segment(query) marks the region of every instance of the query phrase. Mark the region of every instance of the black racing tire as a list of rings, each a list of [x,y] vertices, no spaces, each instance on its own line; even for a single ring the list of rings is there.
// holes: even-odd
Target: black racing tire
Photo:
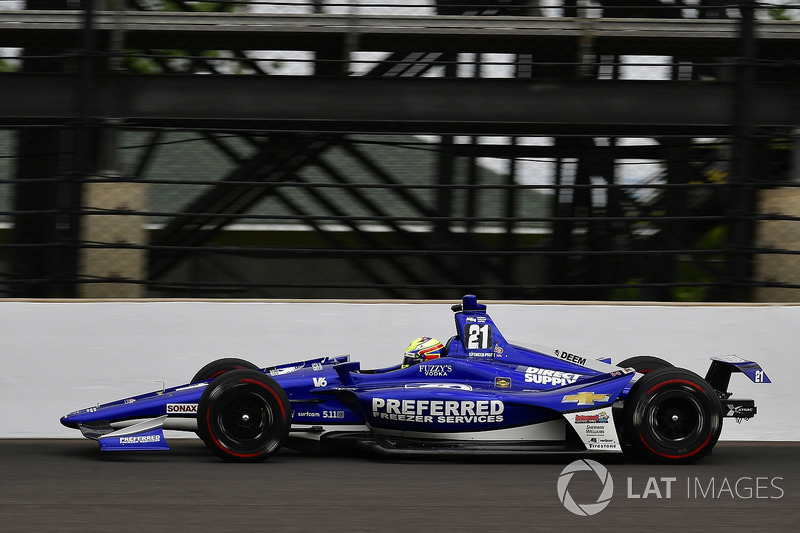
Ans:
[[[212,452],[224,460],[234,462],[255,462],[265,460],[279,449],[287,437],[291,423],[291,409],[288,396],[277,382],[262,372],[249,369],[227,371],[213,380],[202,394],[198,406],[198,428],[197,433]]]
[[[700,459],[711,451],[719,438],[722,428],[723,414],[717,394],[707,382],[695,373],[685,369],[673,367],[654,370],[646,374],[635,383],[624,403],[623,417],[626,436],[638,456],[651,462],[668,463],[691,463]]]
[[[637,372],[645,374],[657,369],[666,368],[674,368],[673,364],[661,358],[653,356],[634,356],[618,363],[617,366],[623,368],[632,368]]]
[[[224,373],[232,370],[245,369],[258,370],[257,366],[249,361],[237,358],[222,358],[209,363],[200,369],[189,382],[194,383],[213,379]]]

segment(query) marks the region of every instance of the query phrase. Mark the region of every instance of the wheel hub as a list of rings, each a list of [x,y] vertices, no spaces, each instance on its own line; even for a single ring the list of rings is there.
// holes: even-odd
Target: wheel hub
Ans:
[[[693,399],[680,395],[667,395],[659,400],[653,412],[653,427],[656,431],[660,440],[678,442],[689,438],[696,433],[702,422],[702,413],[700,408]]]
[[[265,398],[246,387],[239,387],[226,392],[220,401],[218,418],[220,431],[226,439],[233,443],[241,444],[257,440],[266,435],[265,431],[271,426],[272,413]]]

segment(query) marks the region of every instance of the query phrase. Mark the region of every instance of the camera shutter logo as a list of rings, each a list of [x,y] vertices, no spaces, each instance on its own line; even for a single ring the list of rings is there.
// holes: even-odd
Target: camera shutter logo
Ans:
[[[609,504],[613,494],[613,480],[610,474],[603,465],[590,459],[581,459],[573,462],[566,466],[562,471],[558,480],[557,489],[559,499],[566,509],[575,514],[581,516],[592,516],[602,511]],[[580,471],[592,471],[597,475],[603,486],[602,491],[597,499],[596,503],[580,504],[576,503],[568,491],[568,486],[574,474]]]

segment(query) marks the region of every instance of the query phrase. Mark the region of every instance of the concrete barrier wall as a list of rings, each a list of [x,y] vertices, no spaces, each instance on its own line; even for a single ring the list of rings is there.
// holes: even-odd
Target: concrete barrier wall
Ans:
[[[263,367],[317,356],[349,354],[365,368],[387,366],[398,363],[407,344],[416,337],[430,335],[445,341],[455,332],[449,303],[111,302],[34,302],[0,301],[0,351],[3,363],[0,375],[0,438],[78,437],[78,432],[60,426],[59,417],[77,409],[161,388],[161,380],[168,386],[185,383],[206,363],[221,357],[242,357]],[[758,361],[774,383],[754,385],[741,374],[732,376],[731,390],[736,396],[754,398],[759,410],[755,419],[739,424],[727,418],[722,440],[800,440],[800,420],[793,391],[800,380],[800,355],[796,354],[800,331],[800,306],[677,306],[558,304],[489,304],[489,311],[508,340],[544,344],[590,357],[611,356],[614,362],[636,355],[657,355],[704,375],[711,356],[735,354]]]

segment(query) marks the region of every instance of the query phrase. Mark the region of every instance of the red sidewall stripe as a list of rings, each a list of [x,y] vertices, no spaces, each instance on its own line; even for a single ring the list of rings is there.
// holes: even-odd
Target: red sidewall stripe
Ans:
[[[243,366],[238,365],[233,368],[229,370],[221,370],[215,373],[208,378],[208,379],[212,380],[217,377],[223,374],[233,370],[245,369],[245,367]]]
[[[679,379],[672,379],[674,380],[669,380],[656,384],[652,388],[648,390],[648,394],[652,394],[654,391],[663,386],[671,384],[679,384],[686,385],[690,386],[695,389],[707,396],[706,392],[702,387],[697,384],[687,380]]]
[[[686,454],[680,455],[671,455],[659,452],[655,450],[645,441],[644,437],[640,431],[639,433],[640,439],[647,448],[654,453],[665,458],[672,459],[681,459],[689,457],[703,450],[711,439],[711,435],[709,435],[700,447],[693,451]]]
[[[283,403],[275,391],[260,381],[248,378],[243,378],[238,381],[243,384],[244,382],[256,385],[261,387],[268,391],[275,399],[280,407],[282,418],[285,419],[285,411]]]

